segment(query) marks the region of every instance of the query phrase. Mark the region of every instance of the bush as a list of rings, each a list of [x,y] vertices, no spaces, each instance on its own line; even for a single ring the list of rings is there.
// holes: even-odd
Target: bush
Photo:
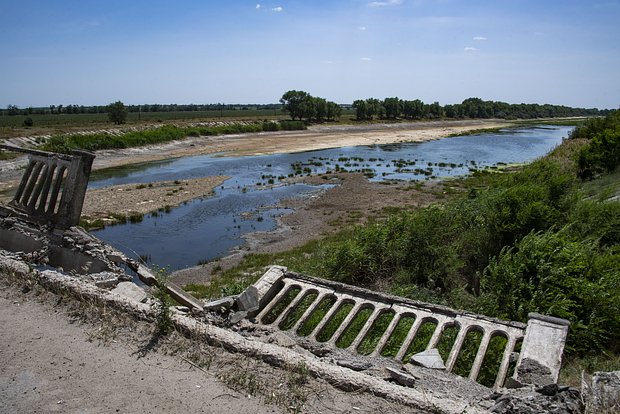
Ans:
[[[30,117],[28,117],[24,119],[23,124],[24,127],[30,127],[34,126],[34,122],[32,118]]]
[[[278,122],[282,130],[303,130],[308,129],[303,121],[283,120]]]
[[[537,312],[571,320],[570,334],[568,338],[567,352],[580,354],[607,349],[620,343],[620,249],[601,250],[594,240],[574,240],[564,232],[553,232],[531,233],[518,242],[514,247],[506,247],[497,258],[493,259],[482,276],[482,291],[488,307],[484,312],[505,319],[526,321],[528,312]]]
[[[606,129],[598,133],[591,138],[590,144],[582,149],[579,154],[578,161],[578,166],[579,176],[583,179],[591,179],[605,173],[613,172],[620,164],[620,124],[614,128]]]

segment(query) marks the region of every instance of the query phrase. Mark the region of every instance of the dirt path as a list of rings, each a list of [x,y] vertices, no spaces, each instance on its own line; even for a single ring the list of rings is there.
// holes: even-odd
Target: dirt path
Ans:
[[[0,339],[0,413],[114,413],[152,413],[191,412],[202,413],[225,412],[227,407],[233,412],[252,414],[282,412],[278,407],[264,405],[230,389],[182,360],[152,352],[142,357],[125,343],[117,341],[102,347],[97,341],[91,342],[89,336],[78,324],[70,323],[62,310],[52,305],[29,301],[3,293],[0,297],[0,325],[4,328]]]

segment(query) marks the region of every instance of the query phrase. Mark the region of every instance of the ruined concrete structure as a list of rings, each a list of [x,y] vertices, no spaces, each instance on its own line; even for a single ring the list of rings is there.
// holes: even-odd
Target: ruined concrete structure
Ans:
[[[4,207],[5,215],[15,213],[28,220],[33,220],[41,224],[48,224],[55,228],[65,229],[78,224],[80,217],[94,155],[85,151],[73,151],[71,155],[60,154],[21,148],[9,145],[0,144],[0,148],[14,151],[27,153],[29,161],[14,198],[9,204],[10,212]]]
[[[528,324],[500,320],[444,307],[410,300],[371,291],[331,281],[319,279],[288,272],[284,268],[274,267],[254,285],[261,294],[261,306],[256,316],[257,322],[276,327],[280,327],[304,299],[311,295],[315,298],[289,330],[294,334],[310,319],[319,306],[330,306],[328,310],[306,338],[319,342],[318,336],[334,316],[345,304],[351,304],[352,308],[330,337],[322,344],[335,348],[337,342],[358,314],[365,309],[373,311],[355,338],[345,349],[350,352],[357,352],[360,345],[380,316],[389,313],[393,317],[370,353],[371,358],[379,356],[393,334],[400,320],[406,317],[415,318],[394,359],[403,361],[408,349],[422,325],[429,322],[435,323],[436,327],[425,349],[436,348],[446,328],[452,326],[460,328],[445,365],[448,371],[452,371],[468,333],[472,331],[482,332],[482,338],[468,377],[474,381],[478,378],[489,343],[494,336],[501,336],[507,339],[498,373],[495,382],[495,389],[503,386],[508,372],[509,364],[517,343],[522,342],[521,350],[515,371],[514,380],[543,385],[557,381],[561,364],[561,358],[568,330],[568,321],[531,313]],[[275,319],[267,317],[276,306],[280,306]],[[293,297],[290,301],[282,302]]]

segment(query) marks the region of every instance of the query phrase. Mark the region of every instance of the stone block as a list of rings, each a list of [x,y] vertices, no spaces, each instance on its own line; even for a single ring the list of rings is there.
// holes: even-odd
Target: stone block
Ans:
[[[386,370],[391,378],[400,384],[409,387],[413,387],[415,383],[415,377],[412,376],[402,371],[398,370],[389,367],[385,367]]]
[[[259,291],[254,285],[250,286],[242,293],[236,298],[237,310],[242,311],[251,312],[259,309]]]
[[[111,292],[127,297],[135,301],[143,303],[147,301],[147,293],[141,288],[131,282],[120,282]]]
[[[222,309],[229,309],[234,304],[235,300],[235,296],[230,296],[222,298],[206,303],[203,307],[204,310],[215,311],[219,311]]]
[[[437,348],[432,348],[416,354],[415,354],[410,358],[410,362],[415,365],[421,366],[427,368],[443,370],[447,369],[446,368],[444,362]]]
[[[247,311],[238,311],[231,314],[230,315],[228,319],[231,324],[235,324],[239,323],[242,320],[247,317],[248,313]]]

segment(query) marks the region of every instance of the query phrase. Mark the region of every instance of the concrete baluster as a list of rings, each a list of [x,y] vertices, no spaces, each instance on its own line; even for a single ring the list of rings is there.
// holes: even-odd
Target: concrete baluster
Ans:
[[[426,349],[428,350],[429,349],[436,348],[440,340],[442,334],[445,328],[451,325],[451,323],[442,318],[439,318],[438,321],[437,325],[433,334],[427,345]]]
[[[264,324],[263,319],[271,310],[287,293],[291,289],[295,287],[292,283],[285,279],[283,281],[284,285],[280,291],[274,297],[263,309],[256,317],[256,320]]]
[[[38,181],[35,186],[34,190],[30,199],[28,203],[27,210],[32,212],[35,210],[37,202],[38,201],[45,184],[50,171],[49,164],[44,164],[39,177]]]
[[[446,362],[446,370],[450,372],[452,371],[454,367],[459,354],[462,347],[467,334],[472,326],[461,323],[461,327],[458,333],[450,353]]]
[[[44,164],[40,162],[37,162],[30,175],[28,183],[26,187],[20,205],[25,208],[26,208],[29,203],[30,197],[35,186],[37,182],[42,168]]]
[[[348,327],[356,315],[362,308],[367,306],[365,302],[359,301],[354,303],[354,305],[343,321],[332,336],[328,342],[330,345],[334,346],[340,337]]]
[[[276,319],[272,325],[280,327],[279,326],[289,315],[298,305],[301,301],[309,295],[314,294],[319,294],[315,289],[305,289],[301,288],[303,289],[298,294],[280,314]]]
[[[490,333],[488,330],[484,330],[483,338],[482,339],[477,353],[473,364],[470,371],[469,377],[471,380],[476,381],[480,371],[490,340]]]
[[[50,215],[54,214],[58,212],[58,206],[57,202],[58,196],[62,188],[63,182],[63,177],[66,170],[66,166],[61,166],[57,171],[53,184],[51,196],[50,197],[49,206],[47,210],[47,214]]]
[[[321,302],[324,298],[328,296],[328,293],[324,292],[319,292],[318,296],[317,296],[313,302],[306,310],[295,324],[292,329],[295,334],[306,320],[312,313]]]
[[[494,386],[495,389],[501,388],[503,385],[506,378],[510,362],[510,358],[515,346],[518,338],[513,335],[508,335],[508,338],[498,372]]]
[[[347,303],[347,299],[337,299],[336,301],[330,309],[319,323],[308,336],[310,338],[316,340],[317,335],[320,333],[323,328],[337,311],[340,307]]]
[[[375,321],[386,309],[382,307],[375,307],[372,313],[354,340],[351,344],[347,349],[350,350],[355,351],[369,331],[372,325]]]
[[[15,205],[21,204],[21,198],[24,192],[33,170],[37,162],[31,159],[30,159],[29,163],[23,175],[18,188],[14,197],[13,201]]]
[[[419,329],[422,324],[430,319],[421,315],[418,315],[415,320],[397,354],[395,360],[402,361],[405,356]]]
[[[36,209],[39,214],[45,214],[46,208],[46,204],[49,196],[49,192],[53,179],[56,167],[56,164],[50,164],[46,173],[46,177],[44,185],[42,191],[42,193],[38,207]]]
[[[378,342],[375,348],[371,354],[371,356],[379,356],[395,329],[403,315],[404,314],[395,314],[392,320]]]

